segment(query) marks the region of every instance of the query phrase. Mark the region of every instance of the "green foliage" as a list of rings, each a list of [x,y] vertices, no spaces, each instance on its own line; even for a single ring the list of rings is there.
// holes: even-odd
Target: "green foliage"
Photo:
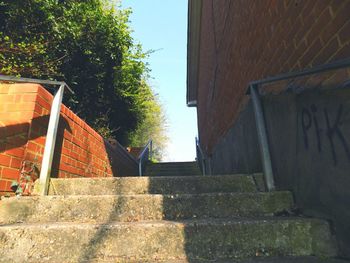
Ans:
[[[74,96],[66,93],[64,103],[96,129],[105,137],[114,137],[124,144],[132,143],[134,147],[145,142],[144,137],[159,137],[161,142],[165,141],[164,116],[159,104],[147,82],[149,71],[145,60],[148,56],[139,44],[135,44],[131,36],[131,30],[128,23],[131,10],[122,10],[116,4],[106,0],[0,0],[0,73],[26,77],[63,80],[70,84],[75,92]],[[164,143],[160,143],[159,147],[164,147]]]
[[[138,102],[143,109],[144,117],[139,123],[136,129],[129,134],[131,145],[145,145],[151,137],[154,145],[152,158],[156,161],[160,161],[163,156],[163,150],[166,146],[168,139],[166,135],[166,119],[164,115],[162,107],[157,98],[154,94],[148,87],[146,83],[143,83],[142,95],[141,97],[146,99]]]
[[[26,74],[31,75],[38,75],[47,74],[45,75],[55,74],[57,71],[58,64],[54,63],[46,54],[46,46],[43,41],[41,37],[37,39],[32,39],[29,41],[16,41],[12,40],[8,35],[4,36],[2,32],[0,32],[0,49],[1,73],[9,75],[21,75],[25,69]]]

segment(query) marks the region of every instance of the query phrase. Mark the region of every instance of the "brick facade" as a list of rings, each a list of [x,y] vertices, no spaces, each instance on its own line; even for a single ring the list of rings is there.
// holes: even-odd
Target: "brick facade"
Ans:
[[[28,161],[33,162],[39,165],[41,164],[48,124],[49,113],[53,97],[49,92],[39,85],[33,84],[0,84],[0,195],[12,192],[10,188],[12,180],[18,180],[20,175],[20,171],[23,161]],[[81,119],[65,106],[61,106],[61,115],[53,164],[52,176],[57,177],[106,177],[113,176],[110,160],[106,147],[106,143],[102,137]]]
[[[202,7],[198,88],[198,121],[201,143],[207,153],[211,153],[215,145],[226,133],[233,124],[242,108],[246,105],[247,99],[245,93],[249,82],[269,76],[314,66],[345,58],[350,57],[350,0],[271,0],[262,1],[248,0],[202,0]]]

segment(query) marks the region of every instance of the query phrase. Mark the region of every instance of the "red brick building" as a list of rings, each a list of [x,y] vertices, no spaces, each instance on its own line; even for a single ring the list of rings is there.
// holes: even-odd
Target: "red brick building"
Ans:
[[[205,154],[207,168],[211,174],[262,171],[255,120],[250,96],[246,94],[250,82],[285,73],[303,70],[350,59],[350,1],[342,0],[189,0],[187,105],[197,107],[200,144]],[[311,214],[317,213],[335,221],[336,231],[341,235],[340,246],[345,254],[350,255],[350,201],[350,177],[348,172],[350,168],[350,100],[349,82],[350,67],[275,83],[261,87],[262,101],[276,187],[280,189],[293,190],[298,205]]]

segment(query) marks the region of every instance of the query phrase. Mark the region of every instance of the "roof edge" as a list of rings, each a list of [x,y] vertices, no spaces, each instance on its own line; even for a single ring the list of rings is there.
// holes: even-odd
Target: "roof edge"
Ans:
[[[197,106],[197,96],[198,82],[199,60],[200,34],[201,22],[202,4],[202,0],[188,0],[188,21],[187,44],[187,89],[186,104],[190,107]]]

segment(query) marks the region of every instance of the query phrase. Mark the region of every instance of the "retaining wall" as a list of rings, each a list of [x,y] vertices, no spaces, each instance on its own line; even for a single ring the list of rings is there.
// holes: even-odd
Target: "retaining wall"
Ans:
[[[35,164],[39,173],[42,159],[49,118],[49,114],[53,97],[49,92],[40,85],[32,84],[0,84],[0,195],[12,192],[10,188],[12,181],[19,179],[21,169],[24,161]],[[64,105],[62,105],[51,177],[69,178],[74,177],[108,177],[120,175],[130,175],[137,174],[137,166],[135,160],[122,149],[115,149],[85,122]]]

